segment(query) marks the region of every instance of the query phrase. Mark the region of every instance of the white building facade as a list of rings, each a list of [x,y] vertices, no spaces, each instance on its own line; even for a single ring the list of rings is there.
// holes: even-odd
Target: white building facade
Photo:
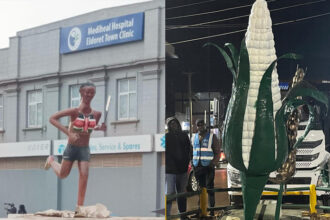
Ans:
[[[155,0],[147,2],[113,8],[104,9],[18,32],[16,36],[10,38],[10,46],[0,50],[0,203],[13,202],[17,206],[23,203],[29,213],[49,209],[65,209],[74,210],[77,198],[78,174],[76,164],[68,178],[60,181],[53,172],[41,170],[48,154],[54,154],[60,162],[67,137],[49,123],[49,117],[55,112],[80,105],[79,87],[82,83],[91,82],[96,85],[96,94],[92,103],[92,108],[102,112],[100,122],[104,122],[107,113],[106,122],[107,128],[106,132],[94,131],[90,143],[91,153],[90,172],[85,204],[90,205],[102,202],[115,216],[157,216],[153,211],[164,208],[164,144],[165,94],[165,0]],[[111,95],[109,112],[106,112],[106,102]],[[6,216],[5,210],[0,208],[0,217]],[[68,117],[60,121],[68,125]]]

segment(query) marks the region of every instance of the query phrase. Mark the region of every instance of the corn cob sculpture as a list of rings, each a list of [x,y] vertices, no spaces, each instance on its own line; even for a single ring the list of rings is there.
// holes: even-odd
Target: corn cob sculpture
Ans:
[[[305,82],[299,83],[289,91],[282,104],[280,94],[279,82],[276,67],[276,61],[283,58],[290,59],[297,59],[302,58],[295,54],[286,54],[277,59],[275,54],[274,39],[271,26],[272,24],[269,11],[265,0],[256,0],[252,7],[247,31],[246,35],[241,44],[240,52],[238,53],[233,45],[228,42],[225,46],[230,50],[231,58],[223,48],[211,43],[205,44],[215,46],[225,58],[227,66],[233,75],[232,95],[228,105],[224,124],[223,141],[223,149],[230,164],[240,171],[242,186],[245,220],[252,220],[255,214],[257,205],[260,199],[262,192],[271,172],[278,169],[287,158],[289,143],[286,128],[286,123],[289,115],[292,110],[299,105],[304,104],[304,100],[295,98],[299,96],[309,96],[322,103],[327,104],[327,97],[322,93],[311,87]],[[310,126],[306,126],[305,134],[298,139],[294,147],[301,143],[305,135],[307,135]],[[313,118],[314,117],[310,117],[310,122]]]

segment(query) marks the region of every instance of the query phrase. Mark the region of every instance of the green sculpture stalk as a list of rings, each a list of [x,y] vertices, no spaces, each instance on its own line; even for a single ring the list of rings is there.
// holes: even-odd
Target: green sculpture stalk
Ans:
[[[233,77],[232,94],[228,106],[224,123],[223,137],[222,138],[224,151],[229,162],[232,166],[240,171],[241,177],[244,206],[245,220],[252,220],[255,214],[256,208],[261,196],[262,192],[271,172],[278,169],[287,158],[289,144],[288,139],[286,125],[287,119],[291,111],[301,104],[306,104],[303,100],[295,99],[299,96],[312,98],[318,102],[327,105],[327,97],[305,82],[299,83],[289,91],[287,95],[281,103],[280,97],[276,67],[277,61],[281,59],[300,59],[303,57],[292,53],[284,55],[277,59],[275,53],[274,44],[271,29],[271,23],[267,3],[263,0],[257,0],[252,9],[262,11],[251,13],[255,16],[264,14],[269,17],[264,21],[255,22],[253,16],[248,22],[252,24],[248,29],[246,36],[242,41],[239,56],[233,44],[224,45],[229,49],[231,56],[223,49],[215,44],[209,43],[207,45],[216,47],[225,59],[227,66],[232,73]],[[306,128],[304,135],[298,140],[294,147],[298,146],[307,134],[310,128],[310,124]],[[265,43],[263,39],[259,44],[256,38],[269,39],[269,43]],[[253,28],[261,26],[264,31],[253,30]],[[263,36],[259,33],[268,33],[268,35]],[[314,118],[310,117],[309,123]],[[264,23],[267,27],[262,27]],[[253,34],[248,34],[250,30]],[[261,48],[265,44],[265,49]],[[264,57],[263,53],[268,54]]]

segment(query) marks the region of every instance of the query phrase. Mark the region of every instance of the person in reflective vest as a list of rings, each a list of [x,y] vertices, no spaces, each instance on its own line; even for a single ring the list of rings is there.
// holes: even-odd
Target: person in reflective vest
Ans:
[[[201,119],[196,121],[197,128],[198,132],[192,136],[193,150],[193,161],[192,159],[196,179],[199,183],[200,187],[205,187],[209,189],[214,187],[215,166],[219,160],[220,154],[220,147],[219,142],[216,136],[206,130],[205,124],[204,120]],[[215,201],[214,193],[210,192],[212,193],[208,193],[209,203],[209,207],[214,207]],[[214,211],[210,211],[210,215],[214,216]]]

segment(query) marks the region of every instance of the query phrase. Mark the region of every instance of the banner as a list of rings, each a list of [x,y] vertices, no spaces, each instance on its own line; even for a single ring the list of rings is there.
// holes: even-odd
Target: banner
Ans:
[[[50,155],[50,153],[51,145],[49,140],[45,141],[39,141],[23,142],[3,143],[0,144],[0,156],[1,158],[6,157],[18,157],[39,156],[46,156]]]
[[[113,137],[91,138],[90,141],[90,146],[91,154],[119,153],[143,152],[152,152],[152,135],[139,135],[137,136],[131,136]],[[67,140],[54,140],[53,155],[62,155],[64,151],[67,144]]]

